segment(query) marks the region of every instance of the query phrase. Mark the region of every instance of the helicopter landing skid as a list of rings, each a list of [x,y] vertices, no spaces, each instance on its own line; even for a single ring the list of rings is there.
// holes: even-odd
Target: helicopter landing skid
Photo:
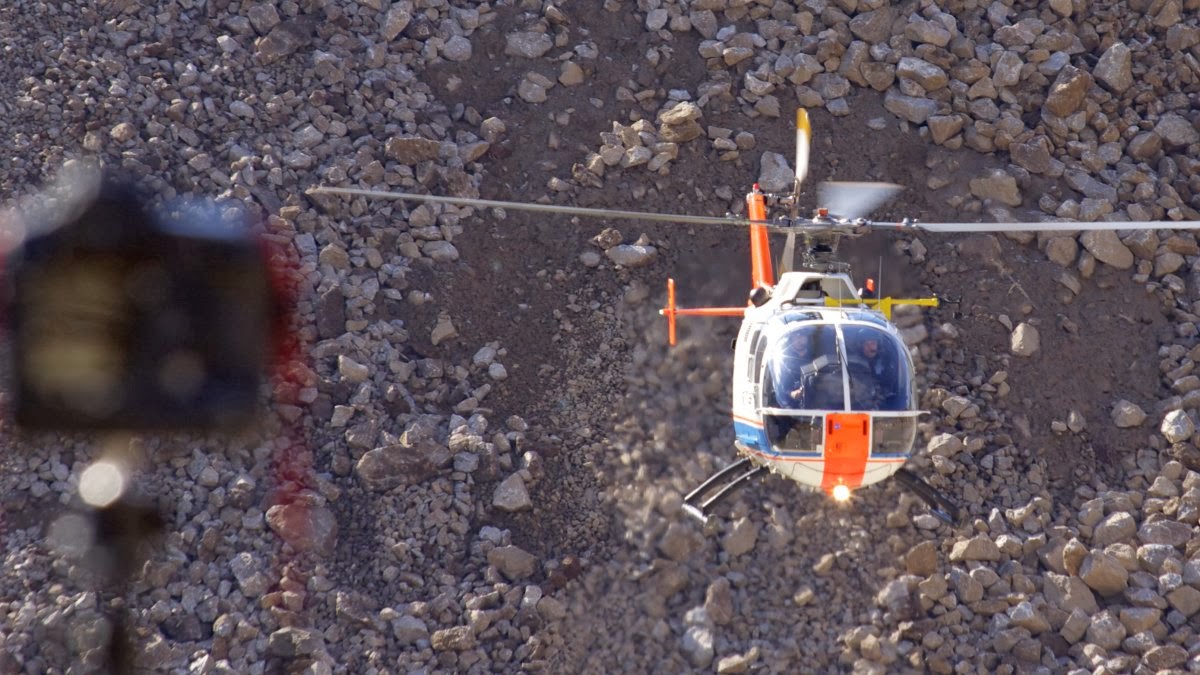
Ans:
[[[760,464],[743,471],[750,462],[748,458],[741,458],[717,472],[685,496],[682,507],[686,512],[695,517],[703,523],[707,523],[710,511],[714,506],[740,486],[764,469]]]
[[[947,524],[954,524],[960,519],[960,511],[958,506],[939,491],[917,475],[905,468],[901,468],[893,476],[906,488],[922,499],[930,508],[932,514]]]

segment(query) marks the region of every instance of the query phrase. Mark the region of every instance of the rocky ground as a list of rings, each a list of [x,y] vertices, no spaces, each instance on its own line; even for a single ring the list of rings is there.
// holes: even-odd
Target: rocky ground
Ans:
[[[115,607],[130,609],[141,669],[152,672],[798,672],[1143,672],[1200,670],[1200,438],[1196,431],[1200,245],[1188,231],[884,237],[856,241],[860,275],[884,267],[885,289],[936,293],[955,302],[898,317],[917,359],[925,417],[914,467],[965,506],[965,523],[949,528],[892,484],[865,489],[845,508],[771,477],[742,492],[707,529],[680,513],[680,496],[732,457],[728,412],[731,322],[686,322],[680,346],[669,350],[657,315],[666,276],[679,279],[682,304],[740,304],[746,291],[744,232],[620,221],[607,222],[305,195],[317,183],[709,215],[736,211],[750,182],[785,182],[795,107],[812,109],[816,133],[810,186],[825,178],[897,181],[910,189],[879,215],[943,219],[1195,220],[1200,202],[1200,31],[1197,0],[887,3],[877,0],[462,3],[351,0],[50,3],[16,0],[0,7],[0,126],[12,149],[0,172],[0,187],[10,200],[32,194],[67,160],[94,157],[142,176],[159,194],[213,197],[241,202],[298,255],[301,294],[294,331],[306,355],[278,373],[263,429],[233,438],[145,437],[135,443],[149,459],[135,490],[164,516],[168,530],[123,597],[95,591],[97,572],[74,544],[77,476],[97,452],[97,438],[3,431],[0,672],[87,672],[99,667]]]

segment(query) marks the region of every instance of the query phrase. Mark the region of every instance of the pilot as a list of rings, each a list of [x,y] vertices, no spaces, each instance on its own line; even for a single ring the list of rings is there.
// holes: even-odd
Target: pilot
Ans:
[[[878,339],[870,336],[861,343],[861,353],[870,369],[871,373],[878,378],[883,374],[883,360],[880,356]]]
[[[792,362],[796,378],[787,391],[791,403],[799,405],[803,404],[805,393],[805,381],[809,378],[808,373],[812,359],[809,336],[802,331],[795,331],[788,338],[787,347],[789,360]]]
[[[851,367],[852,395],[856,402],[854,407],[878,407],[889,394],[888,361],[881,352],[879,340],[875,337],[869,335],[859,343],[857,352],[850,357]]]
[[[789,357],[797,369],[796,378],[789,391],[790,407],[818,409],[842,409],[842,384],[841,369],[837,365],[837,359],[827,354],[813,355],[812,344],[813,334],[796,332],[789,337]]]

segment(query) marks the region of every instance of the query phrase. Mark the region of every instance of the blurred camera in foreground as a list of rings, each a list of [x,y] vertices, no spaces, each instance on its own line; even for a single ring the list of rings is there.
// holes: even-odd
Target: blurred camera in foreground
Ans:
[[[211,202],[176,202],[150,208],[150,199],[129,179],[78,171],[46,196],[42,206],[20,216],[29,232],[17,233],[18,243],[5,262],[14,385],[14,415],[18,426],[29,429],[90,430],[209,430],[241,427],[253,421],[269,356],[277,298],[261,243],[240,210],[223,211]]]

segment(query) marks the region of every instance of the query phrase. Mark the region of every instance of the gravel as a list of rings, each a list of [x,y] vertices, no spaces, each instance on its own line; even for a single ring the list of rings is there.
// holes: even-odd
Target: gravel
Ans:
[[[495,212],[304,195],[316,183],[571,202],[619,184],[618,206],[633,197],[721,212],[736,200],[708,179],[729,168],[782,190],[795,179],[774,131],[797,103],[824,110],[851,134],[908,132],[928,149],[972,151],[962,170],[932,154],[924,168],[909,156],[898,167],[945,182],[923,201],[970,214],[1026,214],[1098,220],[1198,218],[1200,133],[1195,111],[1200,35],[1183,3],[1080,5],[1053,0],[1040,9],[961,2],[900,8],[879,2],[656,3],[646,10],[527,4],[468,7],[377,2],[163,2],[150,14],[128,3],[48,4],[23,0],[0,8],[0,34],[8,46],[0,120],[13,151],[0,180],[13,199],[31,194],[69,158],[93,157],[141,176],[162,198],[197,194],[243,204],[298,255],[297,334],[308,355],[279,376],[264,429],[236,438],[165,437],[139,440],[154,461],[141,470],[135,490],[163,513],[167,533],[134,575],[126,598],[142,667],[171,672],[352,672],[639,671],[958,671],[1199,669],[1200,452],[1192,412],[1198,408],[1195,236],[1092,232],[964,244],[907,241],[911,273],[934,285],[982,259],[967,289],[1016,297],[982,322],[966,304],[955,313],[897,315],[920,371],[923,446],[913,466],[963,503],[967,521],[948,528],[894,485],[863,491],[847,509],[770,478],[735,497],[707,529],[685,518],[680,497],[731,457],[732,432],[713,415],[727,409],[728,328],[692,331],[673,352],[642,330],[656,321],[648,289],[697,249],[677,232],[628,237],[596,227],[573,237],[560,258],[530,224],[530,248],[506,252]],[[5,571],[0,580],[0,671],[97,671],[116,605],[81,546],[91,527],[75,514],[78,475],[97,452],[91,440],[53,435],[26,440],[9,432],[3,477]],[[1051,363],[1072,334],[1121,328],[1148,338],[1146,381],[1118,373],[1077,401],[1053,392],[1092,363]],[[1112,301],[1079,327],[1065,310],[1132,288],[1162,316],[1096,325],[1137,309]],[[488,170],[511,152],[537,152],[539,180]],[[494,86],[508,87],[495,111],[447,101]],[[478,326],[521,324],[520,306],[537,337],[510,343]],[[1056,463],[1110,435],[1118,444],[1106,458]],[[690,293],[718,295],[729,283],[715,266]],[[1048,268],[1045,285],[1026,291],[1013,275]],[[638,67],[611,82],[596,74],[616,59]],[[504,274],[511,287],[470,289],[470,278]],[[586,143],[561,141],[571,125],[592,127]],[[872,158],[847,157],[857,174],[875,171]],[[509,303],[501,309],[468,302],[474,293]],[[1033,380],[1050,394],[1028,403]],[[638,49],[616,49],[615,30]],[[823,163],[840,154],[819,144]]]

